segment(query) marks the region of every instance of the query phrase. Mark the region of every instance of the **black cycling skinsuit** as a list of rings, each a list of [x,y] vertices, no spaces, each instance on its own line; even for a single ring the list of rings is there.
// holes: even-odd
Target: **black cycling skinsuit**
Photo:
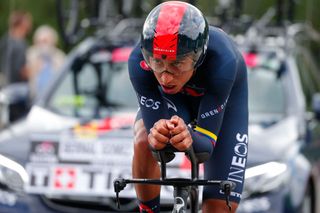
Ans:
[[[204,163],[204,171],[205,179],[221,179],[234,181],[237,185],[229,200],[240,202],[242,192],[245,172],[248,147],[248,99],[247,76],[246,67],[243,59],[232,40],[220,28],[210,27],[209,32],[209,42],[207,52],[203,62],[197,69],[194,75],[184,87],[182,91],[173,95],[164,94],[153,73],[144,61],[139,44],[134,49],[129,59],[129,69],[130,79],[137,94],[140,109],[136,119],[142,118],[148,133],[156,121],[163,119],[170,119],[172,115],[177,115],[183,118],[186,124],[196,119],[197,122],[196,127],[190,130],[193,140],[193,145],[195,152],[210,152],[211,156],[209,160]],[[203,199],[215,198],[220,199],[225,199],[224,195],[218,191],[216,187],[204,186]]]

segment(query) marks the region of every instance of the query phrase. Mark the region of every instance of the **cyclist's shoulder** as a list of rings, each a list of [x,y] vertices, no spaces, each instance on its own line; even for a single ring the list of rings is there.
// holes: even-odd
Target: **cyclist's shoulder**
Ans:
[[[144,68],[140,66],[141,62],[143,62],[144,61],[143,56],[141,52],[140,43],[137,43],[134,47],[131,53],[130,54],[128,61],[129,72],[131,68],[132,69],[137,69]]]
[[[221,29],[217,27],[210,26],[209,31],[209,35],[210,35],[207,53],[204,59],[203,63],[199,68],[199,74],[201,74],[202,78],[210,81],[220,79],[234,80],[238,72],[238,68],[237,64],[240,59],[241,55],[238,49],[235,44],[232,40],[230,36]]]
[[[214,51],[218,53],[226,51],[233,52],[235,48],[235,44],[230,36],[220,28],[212,26],[210,26],[209,29],[209,34],[208,51]]]
[[[141,45],[140,41],[138,42],[137,42],[134,46],[132,51],[129,57],[129,62],[132,61],[138,61],[142,59],[143,59],[143,57],[141,51]]]
[[[210,40],[213,41],[211,40],[218,41],[223,41],[225,42],[229,40],[229,35],[221,28],[213,26],[209,26],[209,42]]]
[[[223,31],[223,29],[222,28],[211,25],[209,25],[209,32],[210,36],[212,34],[222,35],[223,36],[227,34]]]
[[[136,80],[143,81],[147,83],[150,83],[152,78],[153,78],[153,75],[150,68],[145,61],[141,52],[140,43],[137,43],[133,49],[129,57],[128,64],[128,68],[130,77],[132,80]]]
[[[222,65],[229,62],[236,61],[237,61],[240,56],[239,51],[235,43],[229,35],[220,28],[212,26],[210,26],[209,29],[209,39],[206,57],[207,61],[214,61],[215,66],[220,65],[218,64]]]

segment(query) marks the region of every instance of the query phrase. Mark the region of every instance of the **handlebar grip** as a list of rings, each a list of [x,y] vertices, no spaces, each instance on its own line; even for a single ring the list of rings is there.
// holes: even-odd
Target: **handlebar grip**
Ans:
[[[237,184],[232,181],[222,181],[220,184],[220,190],[221,188],[223,192],[229,195],[230,195],[231,191],[235,189],[236,185]]]
[[[155,158],[161,163],[161,168],[162,178],[165,178],[166,176],[166,168],[165,164],[168,162],[169,162],[174,159],[175,155],[175,152],[184,152],[185,154],[189,159],[191,163],[191,175],[192,179],[197,179],[199,175],[199,162],[197,156],[194,151],[193,147],[191,145],[187,150],[181,151],[178,150],[170,144],[168,144],[164,149],[160,150],[156,150],[152,149],[152,153]]]
[[[163,149],[161,150],[157,150],[150,146],[151,148],[153,157],[159,162],[165,161],[163,162],[166,163],[167,163],[174,159],[175,155],[174,152],[171,147],[172,147],[172,146],[167,148],[167,146],[170,146],[168,145]]]
[[[236,183],[235,183],[231,181],[222,181],[220,184],[220,188],[223,192],[225,195],[226,204],[228,207],[230,212],[232,209],[232,207],[230,203],[229,197],[231,194],[232,190],[234,190],[236,186]]]
[[[189,158],[192,164],[194,163],[194,164],[198,163],[196,155],[192,146],[190,146],[187,150],[181,151],[177,149],[170,144],[169,143],[166,147],[160,150],[157,150],[151,147],[152,153],[155,158],[160,162],[160,157],[159,154],[166,163],[172,161],[175,156],[174,152],[184,152]]]

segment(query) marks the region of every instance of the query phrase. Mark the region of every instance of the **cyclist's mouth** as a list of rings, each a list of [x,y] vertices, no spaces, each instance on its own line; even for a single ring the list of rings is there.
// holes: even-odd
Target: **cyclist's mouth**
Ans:
[[[176,89],[176,86],[171,86],[173,85],[167,86],[161,85],[163,91],[168,94],[171,94],[175,93]]]

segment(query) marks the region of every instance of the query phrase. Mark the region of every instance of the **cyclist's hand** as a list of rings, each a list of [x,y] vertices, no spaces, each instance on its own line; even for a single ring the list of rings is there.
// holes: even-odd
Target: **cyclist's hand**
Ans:
[[[180,151],[184,151],[188,149],[192,144],[192,138],[190,133],[183,119],[175,115],[176,116],[172,116],[170,120],[167,121],[168,124],[167,125],[170,131],[171,139],[170,137],[170,142],[172,145],[173,146]]]
[[[150,132],[148,136],[148,141],[149,143],[154,149],[159,150],[163,149],[169,142],[170,137],[170,133],[169,128],[167,125],[167,120],[163,119],[157,121],[154,125],[150,130]]]

